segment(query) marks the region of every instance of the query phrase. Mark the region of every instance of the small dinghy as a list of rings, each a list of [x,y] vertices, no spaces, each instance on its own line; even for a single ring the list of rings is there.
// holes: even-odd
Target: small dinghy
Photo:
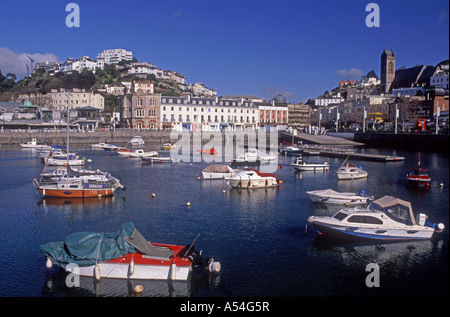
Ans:
[[[311,201],[314,202],[330,204],[357,205],[362,205],[366,204],[368,200],[373,198],[366,195],[364,190],[357,194],[350,192],[338,192],[330,189],[321,190],[309,191],[305,192],[310,196]]]

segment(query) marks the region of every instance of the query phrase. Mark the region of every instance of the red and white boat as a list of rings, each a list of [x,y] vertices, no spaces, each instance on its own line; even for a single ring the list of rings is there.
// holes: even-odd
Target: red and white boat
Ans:
[[[429,175],[429,170],[424,168],[418,167],[416,168],[411,168],[408,173],[407,176],[407,180],[408,184],[422,188],[424,188],[423,187],[428,189],[430,186],[431,179]]]
[[[187,280],[191,271],[197,268],[215,273],[220,271],[220,263],[208,258],[203,258],[193,245],[198,237],[190,244],[183,246],[148,242],[139,232],[132,222],[122,224],[120,229],[113,233],[99,233],[83,232],[73,233],[67,236],[64,241],[48,243],[40,246],[41,251],[47,258],[46,268],[51,268],[54,263],[70,272],[83,276],[91,276],[97,279],[104,278],[109,278],[173,280]]]

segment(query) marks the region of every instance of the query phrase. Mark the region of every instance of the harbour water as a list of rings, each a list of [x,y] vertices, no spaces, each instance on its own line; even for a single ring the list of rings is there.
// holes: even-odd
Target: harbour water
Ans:
[[[361,149],[367,153],[405,156],[405,161],[390,162],[352,161],[369,172],[368,180],[339,181],[334,171],[342,162],[342,158],[304,157],[307,162],[328,161],[331,165],[330,172],[295,172],[290,165],[295,157],[280,155],[276,174],[283,182],[279,188],[244,190],[229,189],[223,180],[206,181],[197,179],[206,163],[149,164],[130,158],[80,145],[72,150],[93,161],[86,167],[110,172],[113,176],[120,177],[127,191],[116,191],[115,197],[85,200],[41,199],[31,181],[41,173],[43,166],[36,152],[16,145],[4,145],[0,151],[0,168],[2,175],[0,185],[0,239],[1,243],[0,272],[0,297],[15,297],[130,296],[136,284],[144,285],[142,296],[241,297],[425,296],[448,295],[449,159],[447,154],[373,149]],[[82,278],[80,287],[68,288],[65,282],[66,274],[55,267],[48,271],[38,246],[44,243],[63,240],[68,233],[81,231],[112,232],[126,221],[132,221],[149,241],[183,245],[190,243],[200,234],[195,246],[206,256],[221,262],[222,270],[218,275],[193,275],[188,282],[107,280],[103,279],[95,284],[92,278]],[[378,198],[389,194],[411,202],[415,213],[426,213],[432,221],[445,223],[446,229],[439,239],[431,241],[393,243],[345,243],[326,239],[305,226],[309,215],[332,215],[340,206],[324,206],[310,203],[306,190],[327,189],[356,192],[363,191]],[[406,188],[405,177],[408,169],[416,165],[419,159],[430,171],[432,182],[428,191]],[[366,287],[366,266],[370,263],[377,263],[380,269],[380,287]]]

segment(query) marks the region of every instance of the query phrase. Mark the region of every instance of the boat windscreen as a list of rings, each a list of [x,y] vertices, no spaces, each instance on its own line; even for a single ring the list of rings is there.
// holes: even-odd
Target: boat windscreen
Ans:
[[[131,236],[124,237],[124,240],[134,247],[137,250],[141,253],[147,255],[156,257],[169,258],[175,252],[168,249],[163,249],[153,245],[148,242],[140,233],[136,228]]]
[[[411,217],[411,213],[409,207],[404,205],[398,204],[384,208],[374,203],[372,203],[369,209],[373,209],[382,211],[393,220],[409,225],[411,225],[415,224],[415,220]]]

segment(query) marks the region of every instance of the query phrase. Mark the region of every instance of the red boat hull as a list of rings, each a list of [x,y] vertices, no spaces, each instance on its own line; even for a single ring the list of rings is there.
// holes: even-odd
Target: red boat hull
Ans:
[[[110,196],[114,195],[114,189],[100,189],[96,190],[88,189],[78,189],[74,190],[70,189],[45,189],[39,188],[39,192],[45,197],[49,197],[68,198],[66,197],[75,198],[80,198],[97,197]]]

